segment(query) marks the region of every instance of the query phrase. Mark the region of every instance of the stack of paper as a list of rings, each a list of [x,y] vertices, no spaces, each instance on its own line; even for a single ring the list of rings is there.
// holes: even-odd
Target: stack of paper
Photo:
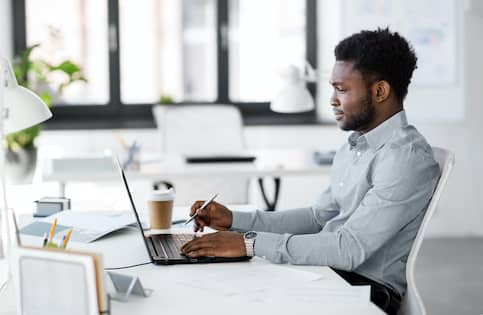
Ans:
[[[44,234],[49,232],[51,224],[56,217],[58,221],[56,231],[56,235],[64,235],[68,229],[73,228],[73,232],[71,237],[71,241],[86,243],[94,241],[105,235],[128,226],[136,222],[133,212],[96,211],[71,211],[63,211],[48,217],[37,220],[19,230],[21,234],[33,235],[43,237]]]

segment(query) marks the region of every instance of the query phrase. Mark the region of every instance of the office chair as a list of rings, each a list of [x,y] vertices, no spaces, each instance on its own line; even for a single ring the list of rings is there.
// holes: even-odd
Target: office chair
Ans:
[[[447,150],[433,146],[434,157],[440,167],[441,175],[425,214],[424,218],[420,226],[409,255],[406,268],[407,288],[406,293],[403,299],[399,315],[426,315],[427,313],[415,283],[414,274],[415,264],[428,224],[432,216],[435,211],[442,192],[454,165],[455,161],[453,153]]]
[[[244,152],[245,144],[241,114],[236,107],[227,105],[154,105],[153,114],[161,136],[162,146],[162,152],[180,154],[185,156],[208,155],[225,155],[229,154],[238,155]],[[176,205],[191,205],[196,198],[201,199],[207,198],[217,191],[219,194],[219,201],[235,204],[248,204],[249,180],[234,178],[213,177],[200,179],[182,179],[173,183],[176,191]]]

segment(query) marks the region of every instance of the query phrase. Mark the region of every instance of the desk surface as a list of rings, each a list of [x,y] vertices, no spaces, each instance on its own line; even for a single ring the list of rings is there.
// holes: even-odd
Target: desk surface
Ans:
[[[289,294],[290,299],[264,299],[266,294],[270,295],[271,290],[255,292],[231,292],[212,285],[214,280],[210,276],[216,267],[216,273],[226,275],[227,282],[242,278],[254,268],[292,268],[296,270],[307,271],[319,274],[321,278],[310,283],[323,288],[333,288],[350,287],[347,283],[328,267],[308,266],[274,265],[265,260],[256,257],[249,262],[210,264],[159,266],[150,264],[116,271],[120,273],[138,276],[146,288],[154,289],[153,293],[149,298],[131,297],[128,303],[112,301],[112,314],[237,314],[253,313],[258,314],[363,314],[385,314],[371,302],[366,305],[345,305],[341,303],[333,303],[323,299],[319,302],[312,301],[308,303],[296,294]],[[105,269],[149,262],[149,258],[138,230],[126,229],[114,233],[100,240],[90,244],[72,243],[70,247],[81,250],[102,252]],[[1,314],[14,314],[14,308],[13,289],[11,285],[5,294],[0,295]],[[41,243],[41,238],[28,236],[22,236],[22,243],[27,244],[37,244]],[[200,275],[195,284],[188,275],[194,273]],[[255,279],[253,287],[258,287]],[[288,287],[283,289],[290,290],[294,288]]]

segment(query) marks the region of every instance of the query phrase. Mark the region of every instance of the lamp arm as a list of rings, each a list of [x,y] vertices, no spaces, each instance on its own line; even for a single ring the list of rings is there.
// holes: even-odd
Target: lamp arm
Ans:
[[[8,66],[6,66],[6,59],[0,57],[0,177],[2,193],[1,227],[0,234],[2,239],[0,243],[0,258],[7,256],[10,249],[10,232],[8,216],[8,207],[6,195],[5,172],[5,159],[6,159],[4,147],[4,143],[5,133],[4,126],[5,92],[5,88],[7,84],[8,76]]]
[[[316,82],[317,80],[317,76],[316,71],[307,60],[305,63],[302,78],[308,82]]]

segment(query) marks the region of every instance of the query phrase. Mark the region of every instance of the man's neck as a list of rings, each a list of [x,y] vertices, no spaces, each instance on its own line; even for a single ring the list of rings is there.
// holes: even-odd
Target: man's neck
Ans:
[[[396,114],[403,110],[402,104],[400,105],[395,106],[391,106],[385,107],[388,109],[378,112],[380,113],[376,113],[374,120],[367,126],[364,127],[357,131],[359,131],[364,134],[372,130]]]

